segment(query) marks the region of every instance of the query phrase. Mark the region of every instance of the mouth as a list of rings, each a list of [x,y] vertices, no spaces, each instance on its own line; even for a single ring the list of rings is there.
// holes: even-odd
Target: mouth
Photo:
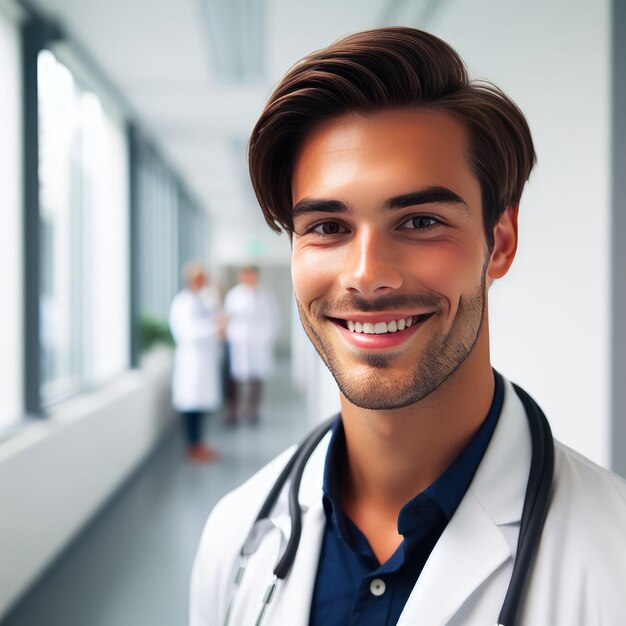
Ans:
[[[366,321],[362,319],[346,319],[330,317],[331,321],[347,330],[351,333],[370,335],[383,335],[407,332],[412,327],[420,324],[435,314],[431,312],[422,314],[403,316],[398,316],[392,319],[379,319],[371,318]],[[389,315],[379,317],[389,318]]]

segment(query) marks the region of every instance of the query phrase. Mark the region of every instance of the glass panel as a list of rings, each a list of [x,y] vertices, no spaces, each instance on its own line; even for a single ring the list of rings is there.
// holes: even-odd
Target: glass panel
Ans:
[[[0,12],[0,192],[2,199],[0,210],[1,216],[0,239],[0,293],[2,297],[2,311],[0,327],[0,431],[17,423],[22,415],[22,342],[23,335],[22,318],[22,249],[21,218],[22,196],[20,163],[21,125],[20,42],[18,27]]]
[[[61,397],[79,386],[80,376],[80,340],[82,319],[79,305],[81,253],[80,246],[81,207],[77,202],[80,191],[76,165],[80,162],[81,139],[77,122],[79,115],[79,95],[71,73],[56,60],[50,52],[44,51],[39,55],[38,68],[39,92],[40,199],[41,213],[41,277],[40,322],[42,392],[45,399]]]
[[[106,380],[126,368],[128,357],[128,193],[126,145],[122,124],[104,111],[100,99],[94,94],[81,88],[68,70],[48,50],[39,54],[40,160],[41,271],[40,322],[42,393],[44,404],[55,401]]]

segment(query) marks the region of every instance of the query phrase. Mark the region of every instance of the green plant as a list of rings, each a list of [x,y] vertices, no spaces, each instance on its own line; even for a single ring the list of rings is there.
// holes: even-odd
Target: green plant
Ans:
[[[141,318],[141,341],[142,351],[148,351],[154,346],[160,344],[174,347],[174,341],[169,329],[167,321],[155,318],[149,315],[143,315]]]

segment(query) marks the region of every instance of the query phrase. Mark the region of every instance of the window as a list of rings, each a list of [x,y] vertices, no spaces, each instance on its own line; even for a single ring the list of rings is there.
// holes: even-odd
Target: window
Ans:
[[[207,260],[208,227],[206,213],[191,201],[177,180],[154,153],[145,145],[138,151],[140,239],[141,312],[143,316],[163,321],[167,319],[170,305],[173,297],[180,286],[180,273],[182,265],[191,259]]]
[[[2,297],[2,312],[0,327],[0,431],[16,423],[22,414],[22,293],[21,176],[20,165],[21,161],[20,42],[17,26],[0,12],[0,136],[0,187],[2,198],[0,213],[0,293]]]
[[[128,170],[126,142],[123,124],[112,112],[105,110],[99,97],[79,85],[69,70],[48,50],[43,50],[38,59],[39,111],[39,149],[41,262],[40,327],[42,401],[45,405],[107,380],[127,367],[129,350],[128,219]]]

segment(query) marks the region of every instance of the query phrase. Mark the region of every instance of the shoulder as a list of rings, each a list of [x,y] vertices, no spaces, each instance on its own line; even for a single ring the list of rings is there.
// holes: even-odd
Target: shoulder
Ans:
[[[171,304],[170,311],[176,312],[182,308],[183,309],[188,304],[189,300],[189,293],[187,290],[183,289],[176,294],[173,299]]]
[[[243,288],[245,288],[245,285],[238,284],[233,287],[226,293],[225,300],[226,303],[235,300],[241,296],[243,292]]]
[[[549,511],[541,537],[540,547],[531,577],[524,623],[586,624],[593,625],[621,623],[626,606],[623,592],[626,578],[626,483],[619,477],[558,442],[555,442],[555,476]],[[546,607],[550,607],[548,618],[546,612]]]
[[[291,446],[272,460],[239,487],[225,495],[217,504],[212,511],[207,521],[207,527],[225,524],[233,528],[233,519],[241,520],[241,524],[247,531],[262,505],[271,487],[295,450],[297,446]]]
[[[560,490],[564,496],[578,503],[583,500],[587,507],[596,505],[599,511],[608,508],[623,511],[626,515],[626,480],[606,469],[599,466],[587,458],[557,441],[555,445],[555,474],[557,478],[557,494]]]
[[[212,510],[208,518],[203,531],[196,559],[208,558],[218,568],[220,558],[233,558],[238,552],[269,491],[285,465],[295,450],[294,445],[276,457],[241,485],[221,498]]]
[[[186,289],[182,289],[184,290],[179,291],[174,297],[172,301],[173,304],[178,303],[185,301],[188,297],[188,292]]]
[[[549,515],[551,534],[551,543],[557,551],[565,551],[577,557],[569,564],[572,572],[579,571],[583,574],[592,572],[601,577],[610,572],[622,584],[626,582],[626,482],[618,476],[594,463],[580,454],[557,442],[555,446],[555,479]]]

